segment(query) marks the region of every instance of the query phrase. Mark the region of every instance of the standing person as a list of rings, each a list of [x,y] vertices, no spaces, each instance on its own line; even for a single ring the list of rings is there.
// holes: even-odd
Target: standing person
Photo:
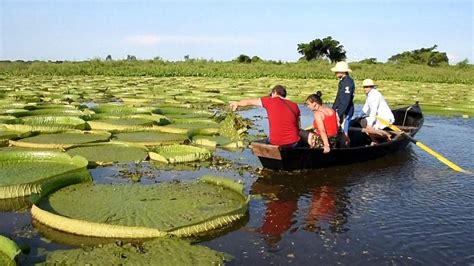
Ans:
[[[229,106],[232,111],[236,111],[241,106],[260,106],[266,109],[269,123],[269,137],[268,142],[273,145],[288,147],[296,147],[300,139],[299,135],[300,115],[300,111],[297,104],[285,98],[287,94],[285,87],[281,85],[277,85],[273,87],[269,96],[253,99],[246,99],[235,102],[231,102]]]
[[[354,111],[354,106],[353,101],[355,89],[355,83],[348,73],[352,72],[347,63],[343,61],[336,63],[335,67],[331,68],[331,71],[335,73],[336,76],[339,80],[337,93],[336,98],[332,107],[337,113],[339,121],[341,128],[345,135],[345,143],[347,147],[349,144],[349,138],[348,134],[349,128],[349,123],[353,115]]]
[[[389,106],[385,100],[382,94],[376,89],[376,85],[372,79],[365,79],[363,82],[363,86],[366,96],[366,100],[364,105],[362,109],[362,114],[366,117],[359,121],[363,128],[380,130],[385,128],[386,126],[378,121],[377,116],[378,116],[392,123],[395,121],[394,116]],[[373,144],[379,143],[377,138],[371,136]],[[388,138],[390,136],[387,132]]]
[[[324,153],[328,153],[331,147],[335,147],[334,146],[336,142],[336,137],[338,132],[337,115],[335,111],[331,108],[324,106],[321,96],[323,94],[319,91],[314,94],[309,95],[306,100],[307,107],[313,112],[314,119],[313,122],[314,133],[308,137],[309,141],[308,141],[311,147],[322,148]],[[300,136],[304,139],[305,137],[300,132]]]

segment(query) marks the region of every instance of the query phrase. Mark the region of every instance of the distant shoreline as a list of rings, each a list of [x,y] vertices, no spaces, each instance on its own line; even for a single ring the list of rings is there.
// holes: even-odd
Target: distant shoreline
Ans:
[[[90,75],[121,76],[180,77],[209,77],[232,78],[261,78],[266,77],[296,79],[333,79],[334,75],[329,69],[333,65],[326,61],[288,63],[279,61],[264,61],[248,63],[238,63],[234,61],[223,62],[219,61],[191,59],[186,61],[171,62],[162,60],[106,61],[97,59],[85,61],[0,61],[0,75],[17,76],[45,75],[62,76]],[[361,79],[370,78],[376,80],[409,81],[456,84],[474,84],[474,65],[470,64],[451,66],[451,65],[432,67],[426,65],[383,63],[372,64],[350,63],[354,79]]]

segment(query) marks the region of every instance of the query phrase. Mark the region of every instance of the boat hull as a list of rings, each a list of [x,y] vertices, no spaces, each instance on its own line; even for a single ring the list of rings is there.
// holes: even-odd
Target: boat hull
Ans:
[[[411,141],[402,134],[397,135],[390,141],[370,146],[370,139],[365,133],[358,131],[351,131],[350,134],[351,143],[357,144],[357,146],[348,148],[333,148],[329,153],[324,154],[322,149],[314,149],[305,147],[297,148],[282,148],[273,145],[265,144],[264,140],[253,142],[251,146],[253,152],[259,159],[263,167],[270,169],[292,171],[290,170],[307,169],[324,168],[349,164],[367,161],[375,159],[403,150]],[[396,120],[394,124],[401,126],[407,134],[414,136],[422,126],[423,122],[423,117],[419,105],[414,105],[394,110],[393,111]]]

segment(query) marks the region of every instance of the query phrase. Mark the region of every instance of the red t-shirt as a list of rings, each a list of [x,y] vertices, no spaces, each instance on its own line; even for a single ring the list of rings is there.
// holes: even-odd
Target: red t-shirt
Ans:
[[[295,143],[300,140],[299,133],[299,126],[298,122],[300,115],[299,107],[294,103],[279,97],[272,98],[268,96],[261,98],[261,102],[267,113],[269,124],[269,139],[271,144],[281,146]]]

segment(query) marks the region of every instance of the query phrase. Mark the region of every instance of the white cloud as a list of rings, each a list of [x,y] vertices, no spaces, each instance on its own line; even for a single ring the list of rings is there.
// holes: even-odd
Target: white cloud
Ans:
[[[158,35],[150,34],[148,35],[136,35],[130,36],[126,38],[126,42],[133,45],[146,46],[151,46],[157,44],[178,44],[207,45],[217,44],[250,45],[254,45],[259,43],[259,41],[255,39],[242,37],[215,36],[202,36],[164,35],[160,36]]]
[[[135,36],[130,36],[126,38],[127,43],[134,45],[145,46],[151,46],[156,44],[160,41],[159,40],[158,36],[154,35],[133,35]]]

